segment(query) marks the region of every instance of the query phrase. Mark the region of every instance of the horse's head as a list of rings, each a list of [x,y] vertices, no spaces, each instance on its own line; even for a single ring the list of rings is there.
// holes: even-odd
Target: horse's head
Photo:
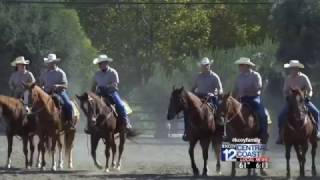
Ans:
[[[301,120],[299,119],[304,118],[304,116],[307,112],[307,108],[305,104],[305,96],[303,92],[301,90],[297,89],[291,89],[291,93],[290,94],[287,98],[288,106],[290,114],[294,116],[296,120]]]
[[[226,121],[228,117],[230,117],[233,112],[232,109],[232,102],[234,99],[231,95],[231,93],[226,93],[228,94],[220,95],[218,99],[219,99],[217,111],[216,111],[218,119],[217,117],[216,120],[218,124],[223,124],[225,119]]]
[[[88,122],[95,122],[99,113],[99,109],[96,100],[90,95],[91,94],[86,92],[81,95],[76,95],[76,96],[80,102],[80,106],[85,115],[86,115]]]
[[[24,106],[31,107],[35,106],[35,103],[39,101],[40,98],[38,93],[37,92],[37,87],[35,83],[25,83],[23,84],[25,89],[24,94],[23,100]]]
[[[173,86],[173,90],[171,94],[170,101],[168,109],[167,118],[169,120],[171,120],[185,108],[186,102],[185,98],[184,98],[186,93],[183,87],[177,89],[174,87]]]

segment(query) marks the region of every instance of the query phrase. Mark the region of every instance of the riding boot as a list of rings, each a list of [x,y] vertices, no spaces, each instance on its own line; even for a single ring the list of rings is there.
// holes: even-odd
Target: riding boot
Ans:
[[[185,129],[183,136],[182,135],[182,140],[187,142],[188,140],[189,142],[189,137],[187,132],[186,131]]]
[[[283,132],[281,127],[279,130],[279,132],[278,137],[276,141],[276,144],[281,145],[283,145]]]

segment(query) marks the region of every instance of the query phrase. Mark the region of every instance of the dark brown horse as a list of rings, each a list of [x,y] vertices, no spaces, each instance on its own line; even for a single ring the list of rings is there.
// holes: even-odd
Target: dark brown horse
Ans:
[[[312,146],[311,152],[312,158],[312,175],[316,176],[316,171],[315,160],[317,144],[316,131],[316,127],[313,117],[307,109],[305,102],[305,98],[303,93],[299,90],[292,90],[291,95],[287,97],[288,107],[288,117],[285,125],[284,132],[284,142],[286,150],[287,170],[287,177],[290,177],[290,156],[291,148],[293,145],[296,151],[299,163],[300,169],[300,176],[304,177],[305,173],[305,169],[306,153],[308,149],[308,142],[310,142]]]
[[[168,120],[172,120],[175,116],[181,112],[185,112],[185,115],[189,121],[190,125],[189,136],[189,153],[191,161],[191,165],[194,175],[199,175],[199,171],[196,165],[194,158],[194,147],[199,140],[202,150],[204,163],[202,175],[207,176],[208,170],[207,164],[208,156],[208,151],[210,142],[213,142],[214,147],[217,161],[216,168],[217,173],[220,174],[220,149],[222,140],[222,136],[217,133],[216,128],[214,117],[214,112],[210,106],[206,103],[202,102],[199,98],[192,93],[186,91],[183,87],[178,89],[173,89],[170,100],[167,117]]]
[[[27,119],[26,111],[21,100],[14,98],[0,95],[0,121],[3,120],[1,124],[5,126],[8,145],[7,163],[6,166],[7,168],[11,168],[11,158],[13,139],[14,136],[17,135],[21,137],[23,142],[23,150],[25,157],[25,164],[26,168],[30,168],[32,166],[33,162],[34,146],[32,142],[34,131],[35,133],[35,123],[34,119],[30,118]],[[30,158],[28,161],[28,140],[30,143]]]
[[[28,97],[28,100],[31,106],[32,113],[36,116],[37,129],[36,133],[39,137],[39,143],[38,147],[39,149],[38,164],[42,170],[45,169],[46,162],[45,159],[45,155],[46,147],[50,150],[52,159],[52,165],[51,169],[54,171],[57,169],[55,157],[55,152],[56,144],[58,145],[59,153],[59,157],[58,168],[61,169],[63,168],[62,150],[62,136],[64,133],[65,139],[65,147],[66,155],[68,158],[68,164],[69,168],[72,168],[72,153],[73,143],[75,135],[75,130],[62,129],[64,123],[63,119],[62,112],[59,108],[54,101],[52,97],[45,92],[38,86],[33,83],[31,84],[25,85],[26,87],[25,97]],[[73,121],[76,123],[79,121],[79,116],[75,116]]]
[[[218,124],[225,124],[226,128],[226,134],[229,142],[233,138],[258,138],[259,128],[258,120],[256,115],[252,109],[248,105],[242,104],[239,101],[232,97],[230,93],[226,94],[220,98],[220,101],[217,112],[219,118],[216,118]],[[236,176],[235,163],[236,162],[232,162],[231,176]],[[266,173],[263,169],[259,169],[262,175],[266,175]],[[264,139],[261,143],[266,144],[268,139]],[[251,175],[251,170],[248,169],[248,175]]]
[[[112,151],[112,160],[111,165],[113,169],[120,170],[122,153],[123,153],[126,137],[126,133],[124,129],[124,125],[120,125],[117,120],[116,114],[110,104],[105,104],[105,99],[98,96],[91,92],[86,92],[81,95],[76,97],[79,99],[81,108],[87,118],[87,123],[90,128],[94,129],[94,131],[91,135],[91,153],[95,166],[102,170],[102,167],[96,158],[96,150],[100,139],[103,139],[105,144],[105,154],[106,158],[105,171],[108,172],[109,168],[110,148]],[[116,146],[115,139],[114,135],[119,132],[120,141],[119,142],[119,149],[118,160],[115,164]]]

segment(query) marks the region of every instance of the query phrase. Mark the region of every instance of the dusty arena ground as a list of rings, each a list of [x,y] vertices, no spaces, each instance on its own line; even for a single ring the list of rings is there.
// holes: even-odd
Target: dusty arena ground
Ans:
[[[105,173],[95,168],[87,147],[87,136],[83,134],[78,134],[76,138],[76,144],[74,154],[74,169],[54,172],[49,171],[41,172],[37,169],[25,170],[24,165],[23,155],[21,147],[21,141],[16,138],[14,140],[14,148],[12,158],[12,169],[8,170],[4,168],[6,161],[7,144],[5,136],[0,136],[0,160],[1,164],[0,173],[0,179],[16,180],[17,179],[25,180],[52,179],[64,179],[68,180],[77,179],[207,179],[200,177],[192,177],[189,159],[187,152],[187,143],[182,142],[179,138],[158,139],[138,137],[135,142],[129,141],[126,146],[123,158],[122,168],[121,172],[115,172]],[[271,168],[268,171],[269,176],[265,177],[258,176],[249,178],[245,176],[246,170],[237,170],[237,176],[241,179],[285,179],[285,160],[283,151],[284,147],[280,146],[270,145],[268,153],[272,160]],[[228,176],[230,173],[230,163],[222,163],[222,176],[215,175],[215,159],[212,150],[209,157],[209,163],[210,175],[208,179],[234,179]],[[292,150],[292,171],[293,179],[296,179],[298,175],[298,167],[295,152]],[[306,173],[307,179],[320,179],[320,176],[316,177],[311,177],[310,159],[308,158],[307,162]],[[98,152],[98,157],[101,163],[105,161],[103,147],[101,141]],[[202,169],[202,165],[200,149],[198,146],[196,152],[196,158],[199,169]],[[318,149],[318,157],[317,159],[318,171],[320,174],[320,152]],[[310,157],[309,151],[307,156]],[[270,142],[272,145],[274,142]]]

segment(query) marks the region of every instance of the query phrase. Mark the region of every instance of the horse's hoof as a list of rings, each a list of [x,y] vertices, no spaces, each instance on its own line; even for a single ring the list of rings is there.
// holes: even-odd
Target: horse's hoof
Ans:
[[[37,165],[38,170],[39,169],[41,168],[41,164],[39,162]]]
[[[56,171],[57,169],[55,166],[51,168],[51,171]]]
[[[32,167],[28,165],[26,168],[28,170],[32,169],[30,168]]]
[[[312,176],[317,176],[317,172],[316,169],[312,169]]]
[[[6,166],[7,169],[10,169],[11,167],[10,163],[9,165],[8,163]]]
[[[260,172],[261,176],[267,176],[267,172],[266,171],[262,169]]]
[[[198,168],[194,168],[196,169],[193,169],[193,172],[194,176],[199,176],[199,172]]]
[[[71,162],[68,166],[69,169],[73,169],[73,164]]]
[[[222,172],[221,171],[217,171],[216,172],[218,175],[222,175]]]
[[[120,171],[121,170],[121,166],[120,165],[115,168],[116,171]]]
[[[45,167],[41,167],[40,169],[41,171],[45,171],[47,169]]]
[[[110,168],[107,168],[103,171],[107,173],[110,172],[109,169]]]

